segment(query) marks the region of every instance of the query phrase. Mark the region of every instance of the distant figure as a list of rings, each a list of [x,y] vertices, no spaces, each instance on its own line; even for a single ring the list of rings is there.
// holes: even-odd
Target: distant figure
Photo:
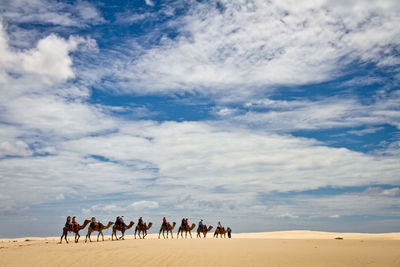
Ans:
[[[186,218],[185,223],[185,229],[188,225],[188,218]]]
[[[72,223],[71,222],[71,216],[68,216],[66,220],[65,227],[68,229],[72,229],[73,227]]]
[[[183,228],[187,228],[185,226],[185,218],[183,218],[181,223],[181,227]]]
[[[79,226],[80,225],[76,222],[76,218],[77,217],[73,216],[72,221],[72,227],[75,231],[78,230]]]
[[[222,229],[223,228],[220,221],[218,221],[218,226],[217,227],[218,229]]]
[[[120,224],[124,229],[126,226],[126,225],[124,221],[124,216],[122,216],[119,218]]]
[[[97,222],[95,217],[92,217],[91,219],[90,228],[95,229]]]
[[[199,223],[199,226],[202,230],[203,228],[203,231],[207,229],[207,226],[203,224],[203,219],[201,219]]]
[[[141,216],[138,221],[138,225],[140,229],[141,229],[143,225],[143,220]]]
[[[115,225],[116,227],[120,227],[120,222],[121,224],[120,217],[121,216],[117,216],[116,218]]]
[[[231,238],[231,231],[232,231],[229,227],[228,229],[228,238]]]
[[[164,216],[163,219],[162,227],[166,228],[168,223],[167,222],[166,218]]]

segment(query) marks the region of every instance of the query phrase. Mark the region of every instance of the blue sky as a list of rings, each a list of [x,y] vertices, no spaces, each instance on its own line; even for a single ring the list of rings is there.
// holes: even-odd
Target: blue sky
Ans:
[[[177,222],[183,217],[215,225],[218,220],[239,232],[303,229],[334,231],[381,232],[400,231],[400,56],[400,8],[396,1],[168,1],[84,1],[15,0],[0,2],[0,237],[58,235],[67,215],[76,215],[79,221],[95,216],[102,221],[114,220],[117,215],[125,215],[126,220],[137,220],[140,215],[157,225],[163,216]]]

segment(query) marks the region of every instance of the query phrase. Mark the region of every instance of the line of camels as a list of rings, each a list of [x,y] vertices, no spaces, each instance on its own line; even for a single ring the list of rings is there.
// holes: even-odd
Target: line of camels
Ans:
[[[132,221],[127,225],[125,227],[121,225],[116,225],[114,222],[110,221],[107,225],[103,225],[103,224],[99,222],[92,227],[89,226],[85,241],[85,242],[89,241],[92,242],[91,237],[91,232],[98,232],[97,241],[99,241],[100,234],[104,242],[104,238],[103,231],[113,226],[111,238],[117,240],[124,240],[124,235],[126,230],[132,228],[135,223]],[[63,237],[68,244],[67,236],[69,232],[75,233],[75,243],[78,243],[80,236],[79,231],[84,229],[91,221],[89,220],[85,220],[82,225],[78,224],[74,228],[70,228],[64,227],[62,235],[60,239],[60,243],[61,245]],[[173,234],[172,232],[176,225],[175,221],[172,225],[169,223],[161,225],[158,238],[160,238],[162,232],[163,239],[168,238],[168,234],[171,233],[171,238],[173,238]],[[148,230],[152,227],[152,222],[147,223],[149,224],[143,223],[142,227],[136,225],[134,233],[135,240],[137,233],[140,239],[145,238]],[[192,239],[191,231],[197,226],[193,223],[191,226],[187,225],[184,227],[180,226],[177,233],[177,238],[179,238],[179,233],[183,239],[183,232],[185,232],[185,239],[188,233]],[[202,227],[197,227],[197,238],[201,238],[201,233],[203,234],[203,238],[206,238],[207,233],[213,229],[213,226],[208,226],[208,228]],[[231,230],[229,227],[227,229],[223,228],[217,228],[214,233],[214,237],[218,238],[218,235],[225,238],[227,233]],[[121,231],[121,236],[117,238],[117,231]],[[167,236],[163,235],[167,231]],[[142,236],[140,235],[142,232]]]

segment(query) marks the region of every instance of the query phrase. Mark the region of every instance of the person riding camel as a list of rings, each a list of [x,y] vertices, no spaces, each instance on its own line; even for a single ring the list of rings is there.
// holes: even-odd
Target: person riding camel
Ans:
[[[95,229],[97,224],[96,219],[97,218],[93,217],[91,219],[90,228]]]
[[[186,228],[185,223],[185,218],[183,218],[181,222],[181,226],[184,230]]]
[[[206,225],[203,225],[203,219],[201,219],[199,223],[199,228],[205,230],[206,229]]]
[[[73,224],[71,222],[71,218],[69,215],[66,220],[65,227],[68,229],[73,229]]]
[[[117,216],[116,218],[115,225],[117,228],[120,227],[120,216]]]
[[[124,216],[120,216],[119,219],[120,224],[124,229],[126,226],[126,225],[124,221]]]
[[[217,229],[222,230],[223,228],[219,220],[218,223]]]
[[[74,215],[72,218],[72,226],[74,230],[78,230],[79,225],[76,221],[76,217]]]
[[[167,222],[166,218],[164,217],[163,216],[163,220],[162,227],[165,228],[166,228],[168,223]]]
[[[188,226],[188,218],[186,218],[185,221],[185,230]]]
[[[138,221],[138,225],[141,230],[143,227],[143,220],[141,216]]]

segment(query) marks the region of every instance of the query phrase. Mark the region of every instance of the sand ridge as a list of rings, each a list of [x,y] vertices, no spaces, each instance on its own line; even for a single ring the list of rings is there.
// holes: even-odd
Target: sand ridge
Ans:
[[[176,233],[173,239],[158,239],[158,234],[151,234],[144,240],[135,239],[129,232],[125,240],[117,241],[110,241],[110,235],[105,236],[105,242],[92,242],[85,243],[82,237],[79,243],[73,243],[73,236],[69,236],[70,243],[57,244],[60,237],[51,237],[41,238],[29,237],[14,239],[0,239],[0,266],[69,266],[73,265],[98,266],[239,266],[400,266],[400,233],[378,234],[334,233],[307,231],[285,231],[281,232],[253,233],[234,234],[232,239],[214,239],[210,234],[207,239],[197,239],[194,232],[192,239],[176,239]],[[335,239],[337,236],[344,239]]]

